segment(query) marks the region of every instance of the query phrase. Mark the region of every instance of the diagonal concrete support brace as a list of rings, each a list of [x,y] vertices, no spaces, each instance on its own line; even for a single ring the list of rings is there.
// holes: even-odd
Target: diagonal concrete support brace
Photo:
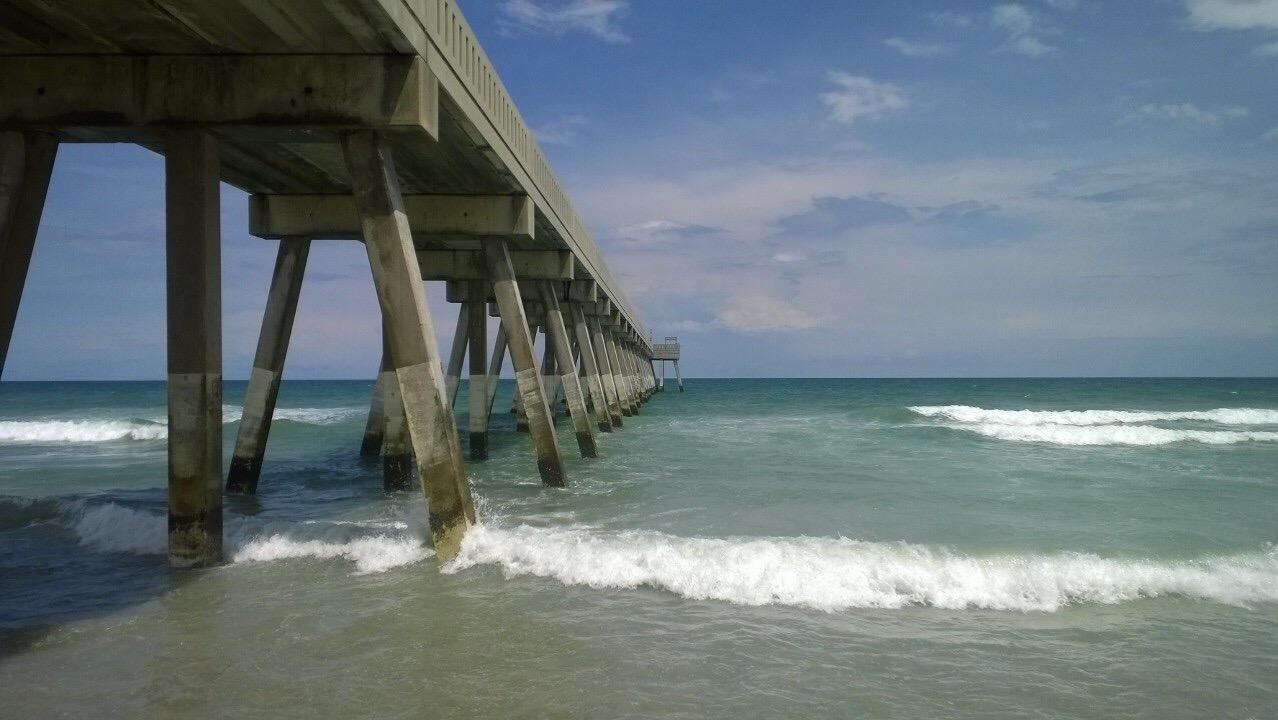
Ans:
[[[226,490],[232,493],[254,494],[257,490],[265,448],[269,434],[310,246],[310,238],[290,236],[280,241],[252,370],[244,402],[241,421],[227,479]]]
[[[552,346],[561,383],[581,455],[585,458],[592,458],[598,455],[595,439],[585,404],[585,399],[579,382],[575,363],[572,358],[571,343],[563,318],[559,302],[549,283],[543,283],[541,290],[546,319],[548,348]]]
[[[528,332],[528,320],[509,256],[506,241],[500,238],[486,238],[483,242],[485,256],[515,372],[519,395],[526,415],[543,484],[550,486],[565,486],[566,474],[556,435],[550,420],[550,411],[533,352],[532,340]]]
[[[427,504],[430,527],[438,558],[446,561],[456,555],[466,531],[474,522],[474,509],[455,424],[440,367],[440,359],[410,229],[407,222],[398,181],[388,147],[375,131],[355,131],[342,135],[343,154],[350,173],[373,277],[389,340],[390,351],[406,415],[406,422]]]

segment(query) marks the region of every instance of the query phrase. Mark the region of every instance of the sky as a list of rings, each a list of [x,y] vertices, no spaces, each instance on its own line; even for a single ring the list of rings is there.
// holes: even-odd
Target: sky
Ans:
[[[679,335],[688,377],[1276,375],[1278,359],[1278,0],[1022,0],[1018,2],[695,2],[687,0],[462,0],[461,7],[639,314],[656,337]],[[160,158],[133,146],[76,145],[61,149],[6,370],[6,379],[158,379],[164,376],[163,186]],[[285,375],[292,378],[371,378],[380,349],[376,303],[363,247],[353,242],[315,242]],[[246,196],[224,188],[224,375],[244,379],[249,370],[276,244],[247,236]],[[456,313],[433,282],[427,290],[442,345],[450,341]]]

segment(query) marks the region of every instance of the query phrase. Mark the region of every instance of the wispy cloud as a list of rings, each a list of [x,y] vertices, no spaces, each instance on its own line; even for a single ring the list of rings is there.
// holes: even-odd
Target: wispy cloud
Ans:
[[[1249,112],[1246,108],[1237,106],[1226,107],[1213,110],[1204,109],[1192,103],[1145,104],[1124,114],[1118,121],[1120,125],[1126,125],[1153,122],[1169,122],[1186,124],[1209,128],[1217,128],[1223,125],[1226,121],[1238,119],[1248,116]]]
[[[974,24],[970,16],[951,11],[936,12],[928,13],[926,17],[934,24],[940,26],[964,29],[969,28]]]
[[[1252,56],[1259,58],[1263,58],[1278,57],[1278,41],[1271,41],[1257,46],[1252,49]]]
[[[584,116],[577,115],[567,115],[533,128],[533,132],[538,141],[544,145],[574,146],[580,137],[580,130],[589,123]]]
[[[770,295],[758,294],[751,294],[732,297],[719,314],[718,319],[722,324],[733,330],[752,333],[803,330],[815,327],[819,324],[817,318],[788,302]]]
[[[1222,29],[1241,30],[1260,28],[1278,29],[1278,0],[1185,0],[1191,22],[1199,29],[1208,30]]]
[[[619,239],[633,247],[652,247],[669,245],[694,238],[719,233],[719,229],[703,225],[686,223],[663,219],[643,222],[618,228],[616,234]]]
[[[558,36],[573,32],[583,32],[606,42],[617,43],[629,42],[630,38],[619,28],[619,21],[629,12],[629,3],[624,0],[570,0],[555,2],[543,2],[539,0],[505,0],[501,6],[501,16],[499,21],[503,30],[538,33]]]
[[[952,50],[953,46],[947,43],[933,43],[914,41],[898,37],[885,39],[884,44],[906,56],[913,57],[931,57],[946,53]]]
[[[831,71],[828,78],[837,88],[820,96],[829,109],[829,118],[838,123],[850,125],[862,119],[875,119],[903,110],[909,106],[908,96],[898,87],[892,84],[878,82],[868,77],[852,75],[841,71]]]
[[[1030,57],[1041,57],[1057,52],[1058,48],[1042,40],[1041,36],[1046,31],[1035,14],[1022,5],[1015,3],[1008,3],[994,6],[991,10],[990,26],[1007,34],[1008,40],[1006,46],[1008,50]]]

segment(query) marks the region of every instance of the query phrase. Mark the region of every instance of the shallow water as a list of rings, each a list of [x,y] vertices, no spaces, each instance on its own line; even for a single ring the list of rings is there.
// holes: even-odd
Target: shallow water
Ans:
[[[619,432],[600,436],[602,459],[581,461],[566,422],[559,423],[571,487],[554,491],[540,486],[527,442],[505,412],[496,412],[491,461],[469,465],[482,516],[458,560],[441,569],[424,543],[421,493],[383,494],[378,465],[356,457],[371,382],[285,382],[257,498],[227,498],[227,566],[173,575],[164,569],[165,388],[159,383],[4,383],[0,394],[0,706],[16,717],[66,714],[129,717],[222,716],[965,717],[1278,717],[1278,384],[1276,380],[1207,380],[695,380],[685,393],[660,394]],[[227,383],[225,449],[232,447],[243,383]],[[510,406],[504,383],[497,407]]]

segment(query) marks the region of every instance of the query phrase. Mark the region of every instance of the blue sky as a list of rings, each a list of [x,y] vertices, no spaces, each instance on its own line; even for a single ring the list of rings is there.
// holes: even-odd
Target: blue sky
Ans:
[[[1024,0],[1020,2],[700,2],[652,0],[498,0],[461,5],[635,305],[656,335],[680,335],[688,374],[705,376],[1278,375],[1278,0]],[[164,369],[162,172],[158,157],[128,146],[71,146],[61,153],[7,369],[6,378],[160,378]],[[370,377],[379,348],[375,301],[361,246],[326,241],[313,249],[287,377]],[[273,257],[274,244],[247,237],[244,195],[224,191],[225,376],[247,376]],[[450,339],[455,311],[433,286],[429,294],[443,343]]]

